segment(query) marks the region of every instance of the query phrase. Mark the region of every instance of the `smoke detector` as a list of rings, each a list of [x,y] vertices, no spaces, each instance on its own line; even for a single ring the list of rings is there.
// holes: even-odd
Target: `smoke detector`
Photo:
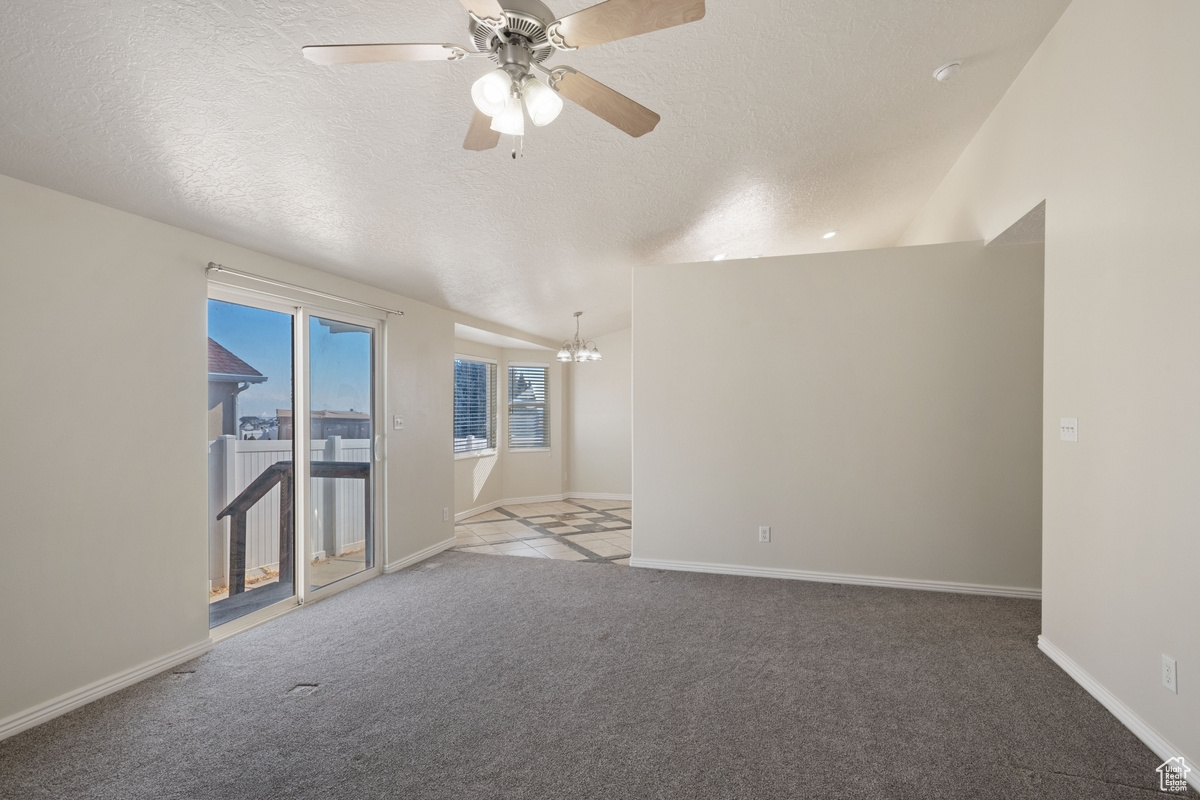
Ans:
[[[940,82],[947,82],[951,80],[961,71],[962,65],[961,61],[956,60],[947,63],[936,69],[933,73],[933,77]]]

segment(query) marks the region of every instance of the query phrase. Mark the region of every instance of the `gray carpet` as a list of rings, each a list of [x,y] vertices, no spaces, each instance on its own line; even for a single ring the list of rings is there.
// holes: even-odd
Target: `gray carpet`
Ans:
[[[7,798],[613,798],[1158,798],[1155,756],[1035,648],[1040,604],[1030,601],[636,569],[611,565],[444,552],[424,565],[380,578],[226,641],[208,655],[0,743],[0,797]]]

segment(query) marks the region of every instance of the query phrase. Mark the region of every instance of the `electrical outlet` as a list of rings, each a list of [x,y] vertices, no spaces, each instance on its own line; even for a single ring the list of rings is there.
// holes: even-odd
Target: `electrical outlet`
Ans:
[[[1174,693],[1178,694],[1177,685],[1177,665],[1176,661],[1165,654],[1162,654],[1162,680],[1164,687]]]
[[[770,526],[760,526],[758,529],[758,538],[759,542],[766,543],[770,542],[771,529]]]
[[[1078,418],[1060,418],[1060,440],[1068,442],[1078,442]]]
[[[449,522],[449,511],[448,507],[443,507],[443,522]]]
[[[404,426],[403,418],[399,415],[395,415],[393,419],[394,430],[402,430]]]

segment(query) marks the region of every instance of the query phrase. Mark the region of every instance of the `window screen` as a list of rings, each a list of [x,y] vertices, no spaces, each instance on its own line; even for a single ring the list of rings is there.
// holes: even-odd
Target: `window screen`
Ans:
[[[491,449],[496,447],[496,365],[491,363],[464,359],[454,359],[454,453],[460,453]]]
[[[509,424],[508,439],[510,448],[549,448],[549,436],[547,399],[548,367],[511,365],[509,369]]]

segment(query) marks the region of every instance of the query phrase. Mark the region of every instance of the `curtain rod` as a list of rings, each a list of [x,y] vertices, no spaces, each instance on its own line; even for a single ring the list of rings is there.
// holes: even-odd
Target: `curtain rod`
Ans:
[[[403,317],[405,312],[333,294],[310,289],[298,285],[270,279],[228,268],[214,262],[210,262],[205,270],[207,275],[213,272],[223,272],[243,278],[298,291],[336,301],[369,308]]]

